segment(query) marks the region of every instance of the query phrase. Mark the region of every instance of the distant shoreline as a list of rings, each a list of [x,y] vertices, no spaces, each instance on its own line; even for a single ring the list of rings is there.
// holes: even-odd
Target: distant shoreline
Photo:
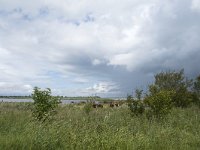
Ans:
[[[88,102],[103,103],[109,103],[114,101],[118,101],[119,100],[105,98],[91,99],[82,99],[78,98],[80,99],[76,98],[71,99],[67,98],[69,99],[61,99],[61,101],[63,104],[67,104],[80,103],[84,102],[84,103]],[[6,102],[11,103],[32,103],[34,102],[32,98],[20,98],[22,99],[18,98],[0,98],[0,103],[8,103]]]
[[[112,98],[108,98],[94,97],[67,97],[57,96],[62,100],[86,100],[91,101],[89,100],[94,101],[92,100],[97,101],[112,101],[117,99]],[[0,99],[23,99],[32,100],[32,97],[30,96],[0,96]],[[118,99],[120,99],[119,97]]]

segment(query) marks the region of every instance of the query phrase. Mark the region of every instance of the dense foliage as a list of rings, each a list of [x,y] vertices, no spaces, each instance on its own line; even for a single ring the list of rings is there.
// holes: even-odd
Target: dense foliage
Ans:
[[[135,98],[133,98],[130,94],[127,98],[127,100],[128,106],[131,111],[134,115],[139,115],[144,113],[145,109],[144,103],[142,102],[141,97],[142,99],[142,94],[143,90],[136,89],[135,92]]]
[[[35,87],[33,91],[32,97],[34,101],[34,105],[33,114],[36,118],[36,119],[40,121],[44,121],[48,119],[55,113],[55,108],[58,107],[59,102],[60,104],[60,99],[59,99],[56,97],[51,96],[51,91],[48,87],[46,90],[42,90],[37,87]]]
[[[194,87],[193,88],[194,94],[193,97],[194,95],[194,100],[195,104],[197,104],[200,108],[200,75],[199,75],[194,82]]]
[[[188,80],[185,76],[184,74],[184,70],[183,69],[179,71],[172,71],[162,72],[155,75],[155,81],[154,85],[157,89],[157,93],[158,92],[162,90],[170,91],[174,91],[175,93],[172,99],[173,102],[176,107],[186,107],[190,105],[192,101],[190,97],[190,93],[189,90],[192,84],[192,80]]]
[[[161,72],[155,75],[155,80],[153,84],[149,85],[149,88],[146,94],[141,101],[142,97],[142,90],[138,90],[138,88],[135,92],[135,95],[136,99],[134,99],[130,96],[127,97],[128,106],[132,113],[136,115],[145,113],[149,119],[149,117],[151,117],[162,118],[168,114],[172,108],[173,107],[179,107],[183,108],[188,107],[193,103],[198,104],[196,105],[200,106],[200,76],[195,79],[194,84],[192,80],[188,80],[185,76],[184,74],[184,70],[183,69],[179,71],[171,71]]]
[[[157,118],[161,118],[168,114],[172,108],[173,104],[172,106],[172,98],[174,94],[174,92],[172,91],[167,91],[161,90],[163,91],[159,91],[159,92],[146,97],[145,96],[144,103],[145,103],[147,108],[148,108],[147,113],[148,117],[152,117],[153,116]]]

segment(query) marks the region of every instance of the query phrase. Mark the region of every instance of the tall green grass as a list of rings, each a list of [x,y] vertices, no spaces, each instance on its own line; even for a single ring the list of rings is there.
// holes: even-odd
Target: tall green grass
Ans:
[[[39,149],[75,149],[80,150],[97,149],[109,149],[113,150],[122,149],[129,150],[138,149],[167,150],[182,149],[180,150],[192,149],[196,150],[200,148],[200,108],[194,107],[183,109],[174,108],[167,118],[162,120],[157,120],[155,119],[149,120],[144,116],[135,117],[131,115],[126,105],[118,108],[104,108],[92,109],[89,114],[84,111],[84,107],[77,105],[62,105],[58,108],[58,112],[53,119],[45,123],[38,122],[32,118],[31,108],[32,108],[31,104],[13,103],[0,103],[0,149],[4,150],[20,149],[18,150]]]

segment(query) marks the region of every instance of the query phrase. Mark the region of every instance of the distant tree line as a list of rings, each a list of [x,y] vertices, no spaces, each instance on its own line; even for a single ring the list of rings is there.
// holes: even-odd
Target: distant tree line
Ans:
[[[87,100],[92,98],[93,99],[99,99],[102,97],[98,96],[79,96],[75,97],[61,96],[54,96],[65,100]],[[4,98],[15,99],[21,99],[32,98],[32,95],[26,96],[7,96],[1,95],[0,98]]]
[[[16,99],[20,99],[31,98],[30,94],[29,96],[0,96],[0,98],[5,98]]]

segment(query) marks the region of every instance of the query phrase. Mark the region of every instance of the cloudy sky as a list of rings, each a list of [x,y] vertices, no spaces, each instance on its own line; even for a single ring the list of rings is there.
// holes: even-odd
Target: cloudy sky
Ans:
[[[52,89],[54,94],[59,95],[74,96],[83,95],[92,95],[96,94],[104,97],[111,96],[125,96],[136,88],[145,88],[147,84],[152,83],[154,74],[163,70],[176,69],[184,68],[187,76],[192,78],[200,73],[200,0],[105,0],[0,0],[0,95],[26,95],[31,93],[33,87],[36,86],[43,88],[48,87]]]

